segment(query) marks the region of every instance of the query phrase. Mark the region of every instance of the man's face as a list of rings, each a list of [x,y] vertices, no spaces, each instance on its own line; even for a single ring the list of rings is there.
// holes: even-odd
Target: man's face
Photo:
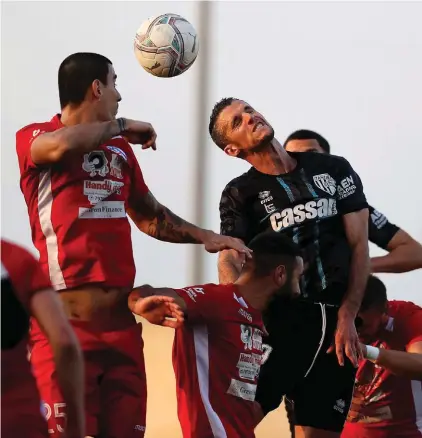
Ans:
[[[370,308],[362,312],[359,312],[356,322],[357,330],[359,337],[360,341],[364,343],[370,343],[376,340],[380,331],[385,325],[387,317],[386,310],[376,307],[374,308]]]
[[[281,266],[276,269],[276,281],[280,286],[276,293],[279,296],[290,297],[290,298],[299,296],[301,294],[300,287],[300,279],[303,273],[304,268],[303,263],[303,259],[300,257],[296,257],[295,262],[293,267],[290,271],[285,266]]]
[[[116,87],[116,81],[117,77],[115,73],[113,65],[109,65],[109,70],[107,78],[107,84],[102,84],[99,80],[97,86],[100,91],[97,96],[97,103],[99,118],[102,121],[107,121],[115,119],[118,111],[118,105],[121,100],[121,96]]]
[[[305,140],[290,140],[285,147],[286,150],[290,152],[314,152],[322,153],[326,152],[322,149],[317,140],[313,139],[307,139]]]
[[[245,102],[239,100],[235,100],[228,106],[222,110],[216,122],[216,129],[220,131],[226,139],[227,145],[224,150],[229,156],[243,157],[248,153],[257,151],[263,146],[267,145],[274,137],[274,130],[262,115]]]

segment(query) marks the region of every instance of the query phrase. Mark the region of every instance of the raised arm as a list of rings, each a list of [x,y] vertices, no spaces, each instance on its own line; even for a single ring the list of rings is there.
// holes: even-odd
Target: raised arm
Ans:
[[[120,119],[104,122],[85,123],[61,128],[52,132],[44,132],[43,129],[34,129],[30,126],[17,132],[16,136],[17,148],[21,148],[30,147],[30,157],[35,165],[45,165],[59,162],[72,153],[89,152],[93,150],[111,138],[118,135],[122,134],[128,137],[131,142],[138,144],[142,144],[155,148],[155,141],[156,135],[154,130],[149,123],[120,118]]]
[[[203,244],[208,252],[215,253],[228,248],[233,249],[243,254],[251,254],[241,240],[230,237],[217,234],[212,231],[203,229],[192,224],[176,215],[169,209],[157,201],[149,190],[146,194],[138,193],[134,193],[131,198],[130,205],[127,211],[132,220],[141,231],[154,238],[163,241],[174,243],[180,243]]]

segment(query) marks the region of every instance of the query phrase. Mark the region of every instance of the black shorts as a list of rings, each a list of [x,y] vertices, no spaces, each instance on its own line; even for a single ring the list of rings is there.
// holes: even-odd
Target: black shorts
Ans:
[[[344,367],[339,366],[335,353],[327,354],[326,352],[333,341],[337,322],[338,306],[295,300],[279,307],[276,312],[268,314],[267,329],[269,335],[264,342],[268,347],[263,351],[270,351],[268,358],[262,365],[259,377],[256,399],[260,404],[265,414],[279,406],[284,396],[290,400],[294,407],[294,420],[297,425],[306,426],[337,432],[342,431],[351,402],[353,392],[356,370],[346,357]]]

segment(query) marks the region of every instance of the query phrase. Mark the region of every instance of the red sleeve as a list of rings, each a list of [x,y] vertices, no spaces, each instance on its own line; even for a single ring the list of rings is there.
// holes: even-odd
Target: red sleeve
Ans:
[[[26,170],[38,167],[32,162],[31,151],[31,147],[32,143],[36,137],[46,132],[54,131],[54,128],[48,123],[34,123],[23,128],[16,132],[16,150],[18,158],[20,170],[21,174]]]
[[[391,302],[398,307],[397,308],[398,311],[394,319],[400,319],[401,333],[403,333],[404,339],[405,344],[407,349],[413,344],[417,342],[422,342],[422,308],[418,306],[411,302],[406,302]]]
[[[205,285],[198,286],[192,286],[174,290],[185,302],[187,309],[187,321],[193,323],[197,323],[206,322],[213,319],[218,319],[221,314],[221,308],[225,306],[222,302],[223,295],[218,289]]]
[[[30,300],[35,293],[52,287],[50,282],[43,272],[38,262],[28,251],[21,247],[3,240],[1,242],[1,250],[2,270],[5,269],[20,301],[27,307],[29,307]]]

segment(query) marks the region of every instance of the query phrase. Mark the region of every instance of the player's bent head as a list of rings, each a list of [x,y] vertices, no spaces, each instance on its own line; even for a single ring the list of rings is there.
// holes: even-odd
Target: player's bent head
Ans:
[[[232,97],[228,97],[222,99],[215,104],[210,117],[209,126],[209,132],[215,144],[227,154],[234,157],[245,158],[247,154],[252,152],[256,153],[263,147],[269,144],[274,137],[274,130],[262,115],[246,102],[240,99]]]
[[[85,101],[91,102],[101,105],[102,109],[110,111],[117,110],[117,105],[121,98],[115,87],[116,79],[116,75],[112,63],[109,59],[102,55],[94,53],[81,52],[70,55],[61,63],[58,73],[58,80],[60,104],[62,109],[70,105],[74,107],[78,107]]]
[[[269,279],[273,282],[279,293],[300,294],[299,280],[303,272],[303,262],[300,249],[291,239],[284,235],[273,231],[269,231],[260,234],[250,241],[248,246],[253,252],[253,256],[251,260],[246,262],[241,273],[250,271],[255,278]]]
[[[356,322],[357,329],[361,339],[369,342],[376,334],[380,328],[385,322],[387,315],[388,304],[386,286],[379,278],[373,275],[370,275],[366,286],[365,293]]]
[[[318,133],[314,131],[302,129],[292,132],[286,139],[283,145],[284,149],[290,152],[312,152],[325,153],[330,154],[330,144],[323,136]]]

